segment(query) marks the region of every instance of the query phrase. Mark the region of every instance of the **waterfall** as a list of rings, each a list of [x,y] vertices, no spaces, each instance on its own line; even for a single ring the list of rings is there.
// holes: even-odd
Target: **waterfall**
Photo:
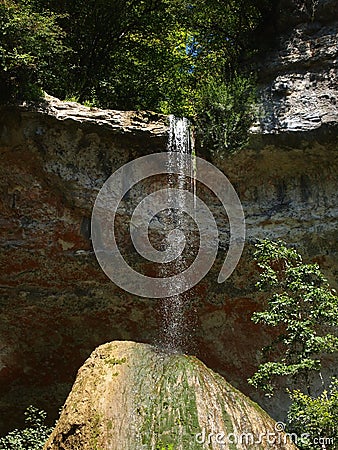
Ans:
[[[176,152],[179,154],[191,154],[193,158],[193,162],[191,165],[190,188],[189,185],[189,181],[182,175],[179,179],[178,185],[169,187],[176,187],[181,190],[185,188],[193,191],[194,199],[194,203],[196,207],[196,174],[195,151],[195,144],[193,134],[192,134],[189,120],[185,118],[178,118],[170,114],[169,119],[169,135],[167,147],[167,152]],[[172,158],[171,165],[174,166],[176,159],[181,165],[181,173],[183,173],[184,165],[185,163],[180,159],[178,154],[178,158]]]
[[[182,155],[191,154],[193,150],[193,139],[191,135],[189,121],[185,118],[178,118],[174,116],[169,116],[169,135],[167,147],[167,151],[172,155],[169,158],[169,169],[172,168],[178,169],[178,175],[169,174],[168,181],[168,187],[179,191],[171,201],[174,206],[168,216],[168,231],[174,229],[179,230],[186,236],[188,230],[187,219],[183,212],[186,209],[184,203],[185,202],[184,191],[189,190],[195,194],[196,188],[196,184],[194,174],[195,166]],[[188,294],[184,293],[179,295],[174,295],[162,300],[162,340],[161,344],[170,351],[184,351],[185,342],[187,341],[189,332],[189,326],[185,319],[185,301]],[[175,261],[171,267],[164,267],[161,271],[161,275],[165,277],[170,276],[172,272],[179,273],[185,269],[185,261],[184,256],[180,255]],[[189,164],[192,176],[188,177],[185,174],[187,169],[186,164]],[[176,238],[178,246],[182,235],[178,233]]]
[[[168,141],[167,150],[172,152],[176,151],[180,153],[190,153],[191,147],[190,125],[188,119],[184,118],[178,118],[170,114],[169,119],[169,136]]]

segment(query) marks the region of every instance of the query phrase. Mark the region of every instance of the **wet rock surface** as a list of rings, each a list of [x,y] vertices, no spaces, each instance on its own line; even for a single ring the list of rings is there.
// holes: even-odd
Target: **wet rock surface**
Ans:
[[[215,373],[194,357],[174,353],[168,354],[148,345],[131,342],[111,342],[96,349],[79,371],[73,388],[67,399],[56,427],[45,446],[45,450],[56,450],[66,448],[78,448],[91,450],[97,448],[116,450],[147,450],[172,447],[178,450],[195,449],[217,449],[221,447],[225,449],[250,449],[282,449],[291,450],[296,448],[283,432],[279,432],[281,424],[276,424],[264,411]]]

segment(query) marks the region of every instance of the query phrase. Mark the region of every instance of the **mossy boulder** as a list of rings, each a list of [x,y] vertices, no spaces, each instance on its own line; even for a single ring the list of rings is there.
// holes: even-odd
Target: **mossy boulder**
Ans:
[[[295,449],[284,434],[279,432],[275,422],[257,405],[194,357],[174,353],[168,354],[152,346],[140,343],[115,341],[98,347],[79,371],[73,388],[67,399],[56,427],[43,450],[67,449],[96,450],[181,450],[216,449]]]

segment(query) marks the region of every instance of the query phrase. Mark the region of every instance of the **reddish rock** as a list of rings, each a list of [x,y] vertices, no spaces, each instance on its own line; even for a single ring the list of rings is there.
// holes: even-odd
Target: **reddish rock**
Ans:
[[[118,168],[139,156],[166,150],[167,118],[150,112],[102,111],[49,98],[43,105],[2,107],[0,111],[0,284],[1,291],[0,334],[0,433],[17,426],[23,410],[30,404],[44,408],[55,418],[69,391],[78,369],[96,346],[108,341],[127,340],[156,343],[165,336],[164,301],[134,297],[115,286],[101,270],[92,251],[90,237],[90,217],[96,195],[106,179]],[[238,192],[246,217],[247,237],[244,255],[232,277],[223,284],[217,284],[218,273],[224,259],[227,239],[223,239],[216,263],[208,275],[184,297],[185,342],[187,349],[224,376],[234,385],[257,400],[276,418],[284,417],[286,397],[279,393],[270,403],[250,389],[246,381],[258,365],[260,348],[270,340],[271,331],[254,325],[250,319],[252,312],[262,307],[262,298],[255,290],[256,268],[252,263],[252,244],[258,238],[283,239],[296,246],[308,261],[318,261],[333,285],[337,274],[336,246],[337,164],[337,107],[332,104],[337,95],[337,70],[333,52],[337,47],[336,24],[330,25],[336,16],[329,14],[319,29],[310,24],[300,25],[303,16],[295,15],[296,29],[287,31],[277,52],[269,54],[261,78],[264,82],[263,95],[267,113],[255,129],[265,133],[253,135],[249,147],[234,157],[213,161],[228,177]],[[117,235],[131,263],[148,275],[158,276],[155,264],[143,261],[132,253],[128,222],[133,203],[129,196],[117,218]],[[198,185],[198,194],[210,207],[223,234],[227,233],[227,216],[210,191]],[[294,45],[301,40],[312,43],[319,37],[323,48],[312,60],[302,49],[296,52]],[[159,176],[141,186],[140,194],[154,190],[162,184]],[[326,7],[330,9],[335,2],[319,2],[320,24]],[[199,157],[207,154],[198,148]],[[333,366],[328,358],[327,367]],[[155,228],[154,239],[158,241]]]

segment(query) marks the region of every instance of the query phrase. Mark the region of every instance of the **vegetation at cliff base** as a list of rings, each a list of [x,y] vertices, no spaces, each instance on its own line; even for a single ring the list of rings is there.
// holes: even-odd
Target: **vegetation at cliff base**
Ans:
[[[25,412],[25,416],[26,428],[19,430],[17,429],[10,432],[5,436],[0,439],[0,450],[42,450],[44,445],[53,429],[45,425],[45,420],[47,415],[45,411],[40,410],[30,405]]]
[[[2,101],[35,99],[42,90],[61,99],[69,98],[94,106],[126,110],[145,109],[185,116],[194,120],[203,133],[205,145],[209,145],[211,151],[225,150],[231,152],[243,146],[246,141],[246,134],[252,118],[251,106],[254,96],[254,83],[247,63],[243,64],[254,51],[257,29],[265,15],[272,7],[272,0],[193,0],[188,2],[183,0],[138,1],[130,0],[71,0],[1,0],[0,5],[0,86],[2,94]]]
[[[298,435],[296,436],[308,435],[303,437],[297,443],[298,447],[303,450],[312,450],[315,448],[323,449],[324,448],[333,450],[338,448],[338,379],[333,379],[329,389],[324,391],[322,394],[314,398],[297,390],[293,391],[291,394],[292,403],[288,415],[288,421],[289,431]]]

